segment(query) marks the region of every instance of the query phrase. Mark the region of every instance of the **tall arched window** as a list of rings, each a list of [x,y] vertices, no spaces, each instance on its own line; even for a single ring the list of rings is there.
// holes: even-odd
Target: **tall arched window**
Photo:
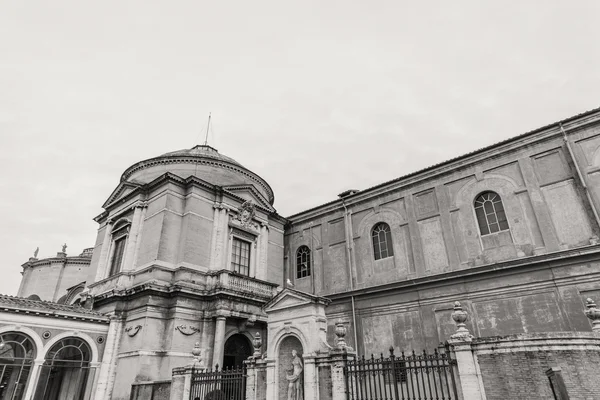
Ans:
[[[23,334],[15,332],[8,332],[0,335],[0,399],[21,400],[25,393],[29,376],[36,354],[35,346],[32,340],[27,336]]]
[[[475,200],[474,204],[476,216],[480,231],[482,236],[485,235],[510,229],[509,227],[501,197],[496,192],[488,191],[480,194]]]
[[[68,337],[59,341],[52,346],[46,355],[44,364],[42,366],[34,399],[53,400],[72,400],[89,399],[93,380],[93,369],[90,368],[91,354],[91,350],[88,344],[81,339],[73,337]]]
[[[306,246],[302,246],[297,250],[296,259],[296,278],[303,278],[311,275],[311,262],[310,249]]]
[[[392,242],[391,231],[389,225],[382,222],[375,225],[372,231],[372,239],[374,256],[375,260],[377,260],[393,256],[393,247]]]
[[[116,224],[112,231],[112,254],[110,264],[109,277],[114,275],[120,272],[122,264],[124,257],[126,244],[130,226],[130,222],[126,220],[122,220]]]

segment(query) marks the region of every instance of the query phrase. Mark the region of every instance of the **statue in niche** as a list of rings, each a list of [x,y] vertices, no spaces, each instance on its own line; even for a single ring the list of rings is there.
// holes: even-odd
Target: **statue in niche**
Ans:
[[[288,390],[288,395],[287,400],[303,400],[303,393],[302,378],[303,366],[302,362],[300,358],[297,354],[297,350],[292,350],[292,358],[291,367],[287,371]]]

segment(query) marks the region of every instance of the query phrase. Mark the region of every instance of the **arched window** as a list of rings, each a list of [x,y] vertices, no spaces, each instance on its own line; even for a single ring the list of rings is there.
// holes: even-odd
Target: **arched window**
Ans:
[[[372,231],[372,237],[374,256],[375,260],[377,260],[393,256],[393,248],[392,241],[391,232],[390,228],[388,224],[382,222],[375,225]]]
[[[68,337],[58,341],[52,346],[46,355],[44,364],[41,369],[36,392],[34,399],[55,400],[70,400],[89,399],[93,380],[93,369],[90,368],[91,354],[91,350],[88,344],[81,339],[73,337]]]
[[[510,229],[508,223],[501,198],[496,192],[488,191],[480,194],[475,200],[474,205],[476,216],[480,231],[482,236],[485,235]]]
[[[8,332],[0,335],[0,399],[21,400],[25,393],[29,376],[36,354],[35,346],[32,340],[27,336],[23,334],[15,332]]]
[[[311,254],[310,249],[306,246],[302,246],[297,250],[296,259],[296,272],[297,270],[296,278],[303,278],[311,275]]]

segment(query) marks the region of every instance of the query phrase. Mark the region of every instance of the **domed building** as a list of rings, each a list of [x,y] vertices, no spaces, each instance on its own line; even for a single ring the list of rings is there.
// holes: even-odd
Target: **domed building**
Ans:
[[[331,370],[315,368],[316,359],[327,352],[339,325],[347,327],[347,343],[361,355],[379,354],[391,347],[399,351],[433,349],[455,332],[452,306],[458,299],[469,316],[466,328],[477,337],[498,337],[515,333],[590,332],[591,326],[583,311],[588,297],[600,300],[600,109],[595,109],[365,190],[347,190],[330,202],[284,218],[275,212],[273,189],[260,176],[206,144],[172,152],[134,164],[126,170],[95,220],[99,228],[94,248],[78,257],[33,258],[23,265],[24,277],[18,297],[0,296],[0,365],[12,366],[0,378],[0,398],[10,392],[16,400],[96,399],[100,400],[151,399],[155,385],[170,386],[173,370],[190,363],[190,350],[198,343],[205,366],[237,367],[252,354],[252,340],[258,333],[265,341],[258,347],[266,369],[253,383],[261,399],[284,398],[288,385],[282,363],[291,362],[291,354],[304,360],[305,385],[316,399],[323,382],[330,382]],[[313,322],[301,322],[294,313],[305,305],[303,317]],[[80,367],[58,368],[76,358]],[[3,363],[2,348],[12,351]]]
[[[283,233],[285,220],[275,212],[273,191],[266,181],[234,160],[205,145],[168,153],[133,165],[124,172],[118,185],[103,206],[105,211],[95,219],[100,226],[87,280],[87,298],[92,299],[95,311],[118,317],[124,328],[124,336],[119,339],[119,353],[128,355],[120,358],[115,366],[114,398],[128,398],[132,382],[170,377],[171,369],[189,363],[189,350],[199,341],[204,349],[214,349],[203,356],[207,365],[235,366],[250,355],[252,335],[258,332],[266,335],[266,316],[261,308],[275,293],[276,287],[283,284]],[[224,349],[234,349],[230,354],[224,354]]]

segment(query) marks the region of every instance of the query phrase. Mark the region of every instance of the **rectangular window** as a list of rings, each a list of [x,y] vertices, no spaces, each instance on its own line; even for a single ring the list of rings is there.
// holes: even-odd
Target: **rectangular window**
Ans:
[[[250,243],[233,237],[232,250],[232,270],[243,275],[249,276],[250,268]]]
[[[122,236],[124,237],[119,238],[114,241],[114,249],[109,276],[117,274],[120,270],[123,259],[126,240],[127,236]]]

